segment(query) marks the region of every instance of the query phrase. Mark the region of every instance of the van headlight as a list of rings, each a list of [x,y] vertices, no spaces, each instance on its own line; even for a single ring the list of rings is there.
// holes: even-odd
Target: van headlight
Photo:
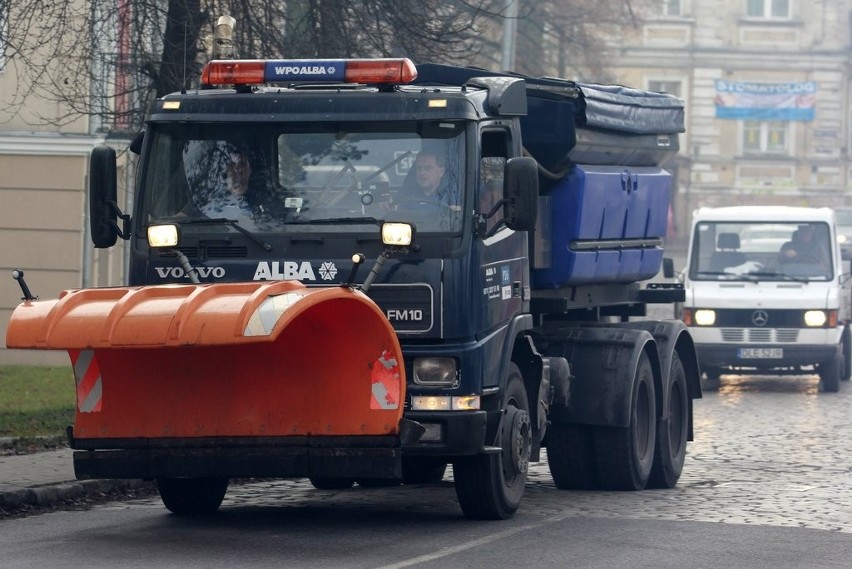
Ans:
[[[694,313],[694,320],[696,325],[701,326],[711,326],[715,324],[716,316],[715,311],[710,309],[697,309]]]
[[[804,322],[806,326],[811,327],[820,327],[824,326],[827,320],[827,316],[825,311],[819,310],[809,310],[804,313]]]

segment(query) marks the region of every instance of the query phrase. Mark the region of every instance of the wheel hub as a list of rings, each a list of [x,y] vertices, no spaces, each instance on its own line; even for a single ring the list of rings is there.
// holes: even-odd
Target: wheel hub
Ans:
[[[531,426],[529,412],[510,405],[506,412],[502,441],[503,455],[503,467],[507,480],[527,473],[531,448]]]

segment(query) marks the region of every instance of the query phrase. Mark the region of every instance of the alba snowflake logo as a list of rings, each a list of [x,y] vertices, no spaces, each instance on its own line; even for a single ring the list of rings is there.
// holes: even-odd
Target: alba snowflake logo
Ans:
[[[323,262],[320,267],[318,271],[320,275],[323,280],[332,280],[336,276],[337,272],[337,268],[333,262]]]

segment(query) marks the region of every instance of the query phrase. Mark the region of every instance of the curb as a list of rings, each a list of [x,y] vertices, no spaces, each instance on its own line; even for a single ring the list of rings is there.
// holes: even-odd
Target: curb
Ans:
[[[48,508],[67,501],[75,500],[104,498],[112,494],[154,487],[151,482],[138,479],[107,479],[75,480],[71,480],[26,487],[0,482],[0,519],[5,514],[12,514],[19,510],[31,507]],[[47,446],[62,447],[67,446],[67,437],[63,435],[32,437],[0,437],[0,449],[14,449],[35,442]]]
[[[28,506],[48,507],[64,501],[92,497],[101,497],[112,492],[139,489],[147,486],[151,483],[136,479],[125,480],[121,479],[103,479],[101,480],[87,480],[75,481],[29,488],[0,484],[0,509],[13,510]]]

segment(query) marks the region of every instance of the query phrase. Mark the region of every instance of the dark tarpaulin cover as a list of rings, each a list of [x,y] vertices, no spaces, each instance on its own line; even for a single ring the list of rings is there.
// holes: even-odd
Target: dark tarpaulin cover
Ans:
[[[583,106],[580,124],[590,127],[640,134],[671,134],[684,132],[684,108],[682,100],[671,95],[635,89],[617,85],[605,85],[576,83],[582,94]]]

